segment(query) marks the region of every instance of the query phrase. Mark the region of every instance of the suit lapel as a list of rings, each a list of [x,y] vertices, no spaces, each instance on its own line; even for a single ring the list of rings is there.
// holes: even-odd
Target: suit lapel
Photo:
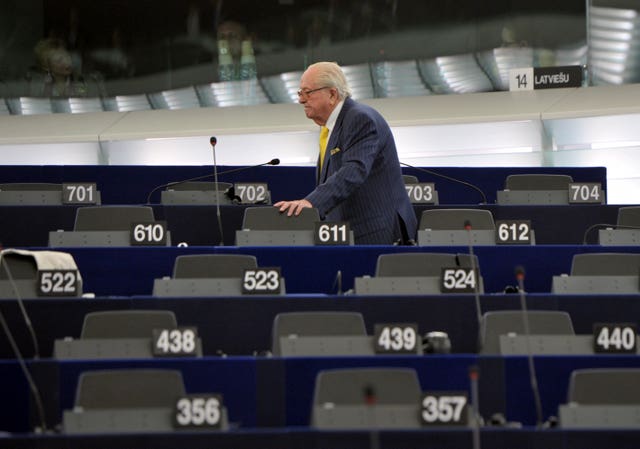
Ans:
[[[351,98],[347,98],[344,103],[333,129],[331,132],[327,145],[322,166],[322,172],[319,174],[318,185],[326,180],[331,157],[331,150],[338,146],[338,137],[341,133],[342,125],[345,113],[351,106],[353,101]]]

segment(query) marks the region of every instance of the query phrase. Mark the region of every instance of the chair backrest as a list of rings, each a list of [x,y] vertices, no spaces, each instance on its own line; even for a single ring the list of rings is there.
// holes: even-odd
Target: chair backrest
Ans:
[[[177,322],[174,312],[167,310],[115,310],[113,311],[106,311],[92,312],[85,315],[81,334],[81,338],[86,339],[131,338],[151,338],[153,329],[168,329],[177,327]]]
[[[273,103],[297,103],[298,101],[297,91],[299,88],[300,79],[302,74],[301,70],[294,72],[287,72],[276,75],[261,78],[260,80],[268,96]]]
[[[35,259],[31,256],[16,254],[5,254],[1,256],[0,263],[0,280],[9,280],[9,276],[7,273],[8,270],[13,280],[35,280],[38,276],[38,268]]]
[[[256,79],[249,79],[245,80],[227,81],[194,86],[202,105],[209,107],[214,106],[218,107],[243,106],[262,104],[269,104],[269,99],[264,91],[260,82]]]
[[[207,254],[203,255],[182,255],[177,257],[174,264],[173,278],[241,278],[245,269],[257,267],[257,261],[256,257],[252,255],[234,254]]]
[[[568,402],[580,404],[605,404],[616,405],[631,404],[640,405],[640,368],[595,368],[574,370],[571,374],[568,391]]]
[[[495,230],[495,223],[492,214],[489,210],[477,209],[431,209],[422,211],[419,228],[421,229],[442,230],[461,230],[465,229],[465,224],[468,222],[473,230]]]
[[[506,311],[494,311],[484,313],[481,320],[480,340],[480,353],[489,354],[500,354],[500,336],[512,333],[520,335],[524,333],[523,311],[519,310],[508,310]],[[566,312],[560,311],[532,311],[527,311],[529,324],[529,330],[532,335],[538,334],[551,335],[575,335],[570,315]]]
[[[74,228],[75,231],[120,231],[129,230],[133,222],[151,222],[155,221],[152,207],[146,206],[85,206],[77,209]]]
[[[174,407],[176,399],[185,395],[185,389],[181,372],[176,370],[150,369],[124,369],[122,370],[88,371],[81,374],[76,391],[75,406],[88,410],[95,409]]]
[[[514,174],[507,176],[505,182],[505,190],[567,190],[568,192],[569,184],[574,181],[570,175],[554,174]]]
[[[204,182],[192,181],[190,182],[181,182],[167,187],[167,190],[184,191],[216,191],[216,182]],[[223,182],[217,182],[217,191],[224,192],[230,188],[233,187],[233,183]]]
[[[257,230],[313,230],[316,222],[320,221],[318,209],[313,208],[307,208],[303,209],[300,215],[288,217],[286,213],[279,212],[278,208],[271,206],[265,206],[263,207],[250,207],[245,210],[243,221],[242,229]]]
[[[56,98],[51,100],[53,111],[59,113],[76,113],[99,112],[104,111],[102,100],[98,97],[73,97],[69,98]]]
[[[640,206],[628,206],[626,207],[620,207],[618,210],[617,224],[624,226],[636,226],[640,227]]]
[[[154,109],[169,109],[173,110],[177,109],[198,108],[201,106],[194,86],[186,86],[188,87],[179,88],[148,94],[149,101]]]
[[[393,277],[402,276],[441,276],[441,268],[450,267],[472,267],[471,262],[472,260],[470,254],[426,253],[393,253],[389,254],[382,254],[378,257],[376,269],[376,277],[381,276]],[[474,265],[476,269],[479,269],[478,257],[474,255]]]
[[[357,312],[326,311],[312,312],[287,312],[277,314],[273,321],[272,332],[272,346],[271,348],[273,355],[280,356],[280,338],[291,335],[304,336],[367,336],[364,320],[361,314]]]
[[[0,183],[0,191],[62,191],[62,185],[54,183],[23,183],[19,182],[17,183]]]
[[[138,95],[132,95],[118,96],[106,98],[103,99],[104,109],[108,111],[116,111],[125,112],[151,109],[151,106],[147,97],[146,94],[140,94]]]
[[[428,95],[430,91],[425,84],[418,70],[417,61],[412,59],[403,61],[388,61],[372,63],[371,68],[371,74],[374,81],[374,89],[378,97],[392,97],[409,96]]]
[[[48,114],[53,113],[53,107],[50,98],[28,97],[17,97],[15,98],[7,98],[6,101],[10,111],[14,115],[27,115]]]
[[[574,255],[572,260],[571,275],[584,276],[638,276],[640,273],[640,254],[612,253],[587,253],[583,254],[578,254]]]
[[[414,184],[419,183],[417,176],[404,174],[402,176],[404,184]]]
[[[384,405],[397,404],[404,404],[408,405],[419,404],[421,390],[415,370],[404,368],[356,368],[352,369],[341,369],[320,371],[316,378],[313,404],[319,406],[329,403],[336,405],[366,405],[368,395],[374,395],[376,404]]]

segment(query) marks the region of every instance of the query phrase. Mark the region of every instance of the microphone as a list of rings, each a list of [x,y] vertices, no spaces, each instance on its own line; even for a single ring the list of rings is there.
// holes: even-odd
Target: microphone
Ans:
[[[200,176],[186,179],[180,181],[176,181],[163,184],[157,186],[152,189],[147,196],[146,203],[147,205],[150,204],[151,197],[154,193],[160,189],[174,186],[189,182],[202,180],[205,179],[210,178],[213,174],[209,174]],[[243,171],[267,165],[280,165],[280,159],[274,158],[267,162],[251,166],[245,166],[227,170],[218,173],[218,175],[223,175],[231,173]]]
[[[472,243],[471,232],[472,228],[470,220],[465,220],[464,224],[464,228],[467,232],[468,240],[468,247],[470,258],[470,262],[472,270],[475,279],[474,286],[474,297],[476,312],[476,317],[478,328],[478,342],[481,342],[481,333],[482,313],[479,292],[479,270],[477,269],[473,247]]]
[[[516,278],[518,282],[518,288],[520,292],[520,299],[522,314],[524,331],[526,340],[526,345],[529,369],[530,381],[536,409],[536,423],[538,428],[541,428],[543,423],[541,401],[533,357],[530,344],[530,338],[531,336],[529,318],[526,303],[524,292],[524,282],[525,272],[523,266],[518,266],[515,270]]]
[[[342,285],[342,272],[341,270],[337,270],[333,285],[332,287],[336,287],[336,293],[337,295],[341,295],[343,294]]]
[[[219,246],[224,246],[223,228],[221,220],[220,201],[219,193],[218,174],[217,168],[216,153],[215,149],[217,142],[217,138],[213,135],[210,139],[210,143],[212,147],[213,159],[214,181],[216,204],[216,212],[217,218],[218,228],[220,235],[220,242]]]
[[[47,433],[47,426],[43,404],[40,392],[29,370],[6,320],[1,310],[0,312],[0,325],[3,329],[22,372],[27,382],[35,404],[40,424],[40,428],[35,428],[36,433]],[[39,359],[39,351],[34,331],[29,318],[24,307],[18,287],[16,285],[7,262],[5,261],[2,253],[0,251],[0,265],[4,266],[7,277],[16,295],[16,299],[19,305],[34,342],[35,359]]]
[[[479,204],[488,204],[486,196],[482,190],[478,187],[468,182],[464,181],[445,175],[436,172],[431,170],[420,167],[413,166],[405,163],[404,162],[400,162],[401,165],[420,171],[424,172],[428,174],[462,184],[466,186],[470,187],[475,190],[480,194],[482,198],[482,202]]]
[[[380,441],[379,430],[377,424],[377,420],[376,411],[375,407],[377,403],[377,397],[375,387],[370,384],[366,384],[363,389],[363,399],[366,406],[367,406],[371,421],[370,441],[369,445],[370,449],[380,449]]]
[[[481,449],[480,436],[480,423],[479,400],[479,389],[478,380],[479,374],[477,365],[473,365],[469,367],[469,374],[471,390],[471,394],[473,421],[472,425],[473,449]]]

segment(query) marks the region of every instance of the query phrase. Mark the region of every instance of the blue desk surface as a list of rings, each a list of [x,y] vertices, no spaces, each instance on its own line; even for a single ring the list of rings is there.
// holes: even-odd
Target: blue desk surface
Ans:
[[[72,437],[62,436],[16,436],[6,441],[11,449],[43,448],[54,449],[132,449],[173,449],[178,448],[201,449],[253,449],[257,448],[270,449],[330,448],[335,449],[370,449],[374,447],[381,449],[422,449],[427,448],[450,449],[473,449],[471,430],[449,430],[437,429],[426,431],[317,431],[306,429],[293,429],[273,430],[257,429],[257,430],[222,433],[206,432],[196,432],[136,435],[105,435]],[[488,428],[481,431],[481,447],[495,449],[529,448],[536,449],[637,449],[640,431],[578,431]]]

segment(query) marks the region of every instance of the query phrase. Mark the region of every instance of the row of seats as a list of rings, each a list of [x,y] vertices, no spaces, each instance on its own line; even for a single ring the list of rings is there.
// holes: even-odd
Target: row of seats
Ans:
[[[375,273],[354,277],[354,288],[346,294],[369,296],[392,295],[431,295],[465,293],[485,294],[482,265],[477,256],[468,254],[421,252],[381,253],[377,258]],[[259,267],[255,256],[242,254],[200,254],[176,256],[172,276],[155,277],[149,293],[156,297],[203,297],[240,296],[257,293],[276,295],[286,295],[286,271],[279,267]],[[551,281],[551,294],[634,294],[640,292],[640,255],[633,253],[580,253],[573,256],[570,272],[554,275]],[[70,254],[56,251],[20,251],[8,249],[0,253],[4,271],[0,273],[0,298],[49,296],[40,290],[40,273],[44,271],[59,271],[61,276],[67,272],[74,272],[67,279],[71,289],[57,291],[57,296],[78,297],[83,295],[82,267],[78,267]],[[259,288],[250,286],[248,275],[269,277],[270,283]]]
[[[512,205],[563,205],[575,203],[587,203],[606,204],[606,193],[595,183],[575,183],[570,175],[548,174],[513,174],[507,176],[504,183],[504,190],[497,191],[497,204]],[[221,182],[184,181],[168,183],[155,188],[147,196],[147,204],[151,203],[152,195],[157,190],[162,188],[160,204],[229,204],[244,202],[270,204],[271,198],[266,183],[261,187],[265,192],[255,192],[252,198],[243,200],[239,191],[233,183]],[[0,183],[0,204],[9,205],[15,204],[34,205],[61,204],[71,202],[69,192],[64,191],[62,183]],[[408,194],[413,203],[439,204],[439,195],[433,183],[420,183],[415,175],[402,175]],[[78,184],[68,183],[64,186],[68,189],[82,189],[83,195],[85,190],[92,189],[96,192],[87,191],[93,196],[82,202],[100,204],[100,192],[97,187],[84,183]],[[483,193],[482,205],[487,203]],[[259,188],[254,183],[253,190]]]
[[[482,209],[424,209],[418,219],[417,246],[453,246],[509,244],[535,244],[535,230],[521,220],[505,221],[498,227],[491,211]],[[73,230],[61,230],[54,224],[49,234],[49,247],[97,246],[130,246],[130,234],[132,226],[139,223],[152,223],[156,221],[153,209],[149,206],[86,206],[77,208]],[[316,226],[321,222],[318,210],[314,208],[304,209],[300,215],[290,217],[269,206],[257,206],[245,208],[241,228],[235,230],[235,242],[237,246],[314,245]],[[588,230],[600,228],[598,236],[601,245],[635,245],[640,241],[638,236],[640,225],[640,206],[619,207],[617,224],[598,223],[586,231],[583,240],[587,242]],[[172,245],[168,238],[165,245]]]
[[[509,69],[538,66],[542,63],[548,64],[553,51],[528,48],[503,47],[476,54],[453,55],[424,60],[387,61],[346,66],[343,69],[353,91],[354,98],[359,99],[454,93],[484,92],[495,90],[509,90]],[[124,95],[102,98],[81,98],[55,99],[27,97],[7,97],[7,104],[0,108],[0,112],[25,115],[59,112],[73,113],[92,112],[105,110],[126,111],[153,109],[178,109],[215,106],[221,107],[270,103],[296,103],[302,70],[250,80],[218,82],[134,95]],[[565,51],[557,51],[555,55],[557,65],[585,65],[586,45]],[[546,61],[538,60],[543,53]]]
[[[405,368],[357,368],[323,370],[318,373],[314,386],[310,426],[319,429],[416,429],[428,424],[462,424],[468,427],[478,427],[481,423],[475,405],[464,396],[457,396],[462,406],[453,419],[445,414],[434,413],[428,402],[439,398],[422,391],[415,370]],[[169,431],[176,428],[172,421],[176,411],[176,401],[187,397],[180,371],[171,370],[113,370],[84,372],[79,379],[73,410],[65,412],[63,426],[65,433],[91,433],[132,432],[143,428],[147,432]],[[629,411],[638,410],[640,402],[640,372],[636,369],[583,369],[574,371],[571,375],[566,404],[559,406],[560,426],[567,428],[582,428],[592,426],[610,428],[625,428],[633,425],[633,418],[629,418]],[[226,430],[229,425],[225,407],[217,400],[208,427]],[[617,421],[604,424],[602,420],[611,415],[617,416]],[[208,396],[200,394],[202,402]]]
[[[378,353],[395,354],[447,354],[451,352],[451,344],[446,334],[438,331],[421,334],[408,323],[377,323],[396,332],[401,330],[404,334],[402,345],[386,347],[374,339],[382,337],[367,334],[364,318],[361,313],[348,311],[306,311],[302,312],[282,312],[277,314],[273,321],[269,354],[276,357],[343,356],[372,356]],[[89,313],[85,315],[81,331],[78,339],[67,337],[55,341],[53,357],[62,360],[141,358],[152,358],[160,352],[154,346],[154,331],[179,329],[179,325],[174,312],[169,310],[109,310]],[[593,335],[576,335],[570,315],[564,311],[536,310],[523,312],[519,310],[487,311],[481,315],[477,354],[486,355],[523,355],[527,352],[516,346],[527,334],[534,337],[535,345],[530,349],[534,354],[555,355],[569,354],[576,355],[588,355],[594,353]],[[187,350],[179,347],[173,355],[189,355],[202,358],[203,353],[202,342],[194,337],[193,346]],[[171,355],[167,349],[159,355]]]

